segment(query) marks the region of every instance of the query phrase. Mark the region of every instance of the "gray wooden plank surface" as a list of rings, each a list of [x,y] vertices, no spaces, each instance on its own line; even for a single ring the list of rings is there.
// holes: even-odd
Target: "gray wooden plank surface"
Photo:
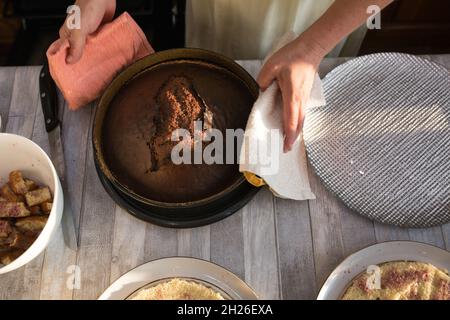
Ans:
[[[374,226],[373,222],[364,217],[363,217],[343,206],[341,208],[341,224],[343,241],[344,251],[344,255],[348,255],[354,252],[370,245],[376,243],[376,238],[375,233]]]
[[[145,250],[144,257],[145,261],[149,261],[162,258],[176,256],[178,250],[178,246],[177,229],[169,229],[150,224],[146,224]]]
[[[70,195],[79,226],[80,249],[76,253],[65,248],[60,230],[45,253],[26,266],[6,275],[0,275],[0,299],[96,299],[111,282],[121,275],[139,264],[159,258],[180,255],[198,257],[212,261],[227,268],[246,281],[262,298],[313,299],[328,274],[348,254],[373,243],[391,240],[413,240],[425,242],[449,249],[450,243],[450,224],[439,227],[423,229],[404,229],[372,222],[352,212],[325,189],[315,174],[310,169],[310,182],[318,199],[307,202],[299,202],[274,198],[268,190],[263,190],[245,207],[231,217],[207,227],[183,230],[168,229],[149,224],[136,219],[114,204],[102,187],[97,177],[92,159],[92,150],[89,133],[94,109],[90,106],[74,112],[65,110],[63,114],[63,138]],[[0,111],[6,132],[16,133],[33,139],[46,149],[48,145],[43,123],[38,93],[38,67],[19,67],[15,68],[0,68]],[[68,267],[78,265],[81,272],[81,288],[73,289],[67,286]],[[324,60],[319,71],[322,77],[346,58]],[[261,65],[260,61],[240,62],[255,77]],[[450,67],[450,55],[428,56],[432,60]]]
[[[15,73],[16,67],[8,67],[6,68],[0,68],[0,115],[2,123],[1,124],[0,132],[4,132],[7,124],[12,95],[14,82]]]
[[[144,261],[146,229],[146,224],[129,214],[123,209],[116,205],[115,214],[114,229],[112,255],[111,262],[111,272],[110,281],[114,281],[126,272],[143,263]]]
[[[198,258],[208,260],[210,260],[210,226],[201,227],[192,229],[182,229],[178,230],[177,235],[178,244],[177,249],[177,256],[185,256]]]
[[[394,226],[383,224],[376,222],[374,222],[376,238],[377,242],[391,241],[396,240],[410,240],[409,236],[408,229],[400,228]]]
[[[340,217],[340,212],[342,205],[335,197],[331,196],[327,190],[321,184],[318,177],[309,168],[309,175],[311,187],[317,199],[309,201],[309,205],[311,221],[311,227],[313,240],[316,282],[319,289],[334,267],[341,261],[344,256],[344,247]]]
[[[211,225],[210,240],[210,255],[211,261],[226,268],[238,276],[243,280],[245,277],[244,249],[243,244],[244,239],[242,219],[243,219],[243,209],[226,219]]]
[[[447,225],[442,226],[443,237],[445,245],[446,250],[450,251],[450,224],[445,224]]]
[[[309,205],[307,201],[298,201],[279,199],[275,199],[275,212],[278,248],[281,294],[281,299],[314,299],[316,295],[317,287],[316,279],[314,275],[315,266],[314,261],[314,251],[311,230]]]
[[[273,196],[267,189],[262,189],[243,209],[243,237],[245,269],[245,280],[255,291],[259,293],[260,298],[267,299],[280,299],[280,291],[278,261],[275,224]]]
[[[79,248],[77,258],[77,263],[81,272],[81,284],[82,290],[74,290],[74,298],[79,299],[97,299],[103,291],[110,283],[110,277],[115,211],[116,205],[103,188],[97,176],[95,166],[93,160],[93,149],[91,143],[87,143],[87,157],[85,174],[81,221],[80,220]]]
[[[443,248],[445,248],[445,244],[444,241],[442,228],[439,226],[430,228],[422,229],[410,229],[408,233],[409,233],[409,236],[410,240],[422,242],[427,243]]]

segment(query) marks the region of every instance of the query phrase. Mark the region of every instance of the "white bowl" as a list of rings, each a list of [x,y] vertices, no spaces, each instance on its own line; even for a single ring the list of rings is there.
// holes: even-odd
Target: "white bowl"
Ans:
[[[379,265],[386,262],[399,261],[413,261],[429,263],[440,269],[450,270],[450,252],[428,244],[411,241],[388,241],[369,246],[349,256],[340,264],[334,270],[326,280],[319,293],[317,299],[320,300],[335,300],[340,299],[345,290],[353,279],[361,273],[366,271],[368,266],[375,265]]]
[[[6,184],[10,172],[16,170],[22,171],[25,177],[35,180],[38,183],[49,187],[53,196],[53,206],[48,218],[46,225],[34,243],[20,256],[10,264],[0,268],[0,275],[5,273],[18,269],[31,261],[44,251],[48,245],[60,224],[63,210],[63,195],[61,185],[55,169],[50,159],[44,151],[36,144],[30,140],[24,137],[12,134],[0,133],[0,185]]]

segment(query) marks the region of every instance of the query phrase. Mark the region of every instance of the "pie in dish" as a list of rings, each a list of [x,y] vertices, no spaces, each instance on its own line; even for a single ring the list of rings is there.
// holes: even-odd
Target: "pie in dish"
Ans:
[[[342,300],[450,300],[450,278],[447,272],[443,271],[428,263],[416,262],[390,262],[379,265],[379,279],[378,284],[374,277],[377,277],[377,272],[373,273],[364,273],[354,278],[342,297]]]
[[[224,300],[223,296],[219,293],[210,288],[198,283],[181,279],[175,279],[177,278],[164,282],[152,287],[140,290],[130,298],[133,300]]]

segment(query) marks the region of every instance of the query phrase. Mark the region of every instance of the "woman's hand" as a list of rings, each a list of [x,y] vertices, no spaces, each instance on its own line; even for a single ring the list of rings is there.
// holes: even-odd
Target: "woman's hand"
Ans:
[[[95,32],[101,24],[111,21],[114,15],[116,6],[116,0],[77,0],[74,4],[80,7],[81,29],[69,29],[67,26],[67,21],[68,17],[62,27],[60,28],[59,33],[61,39],[68,39],[70,47],[70,50],[66,62],[70,64],[75,63],[81,58],[85,44],[87,35]]]
[[[282,93],[283,102],[285,139],[284,146],[285,153],[290,150],[298,134],[301,130],[304,113],[304,106],[310,94],[317,68],[326,53],[330,51],[344,38],[368,19],[367,6],[376,5],[382,9],[394,0],[348,0],[346,1],[334,1],[328,10],[310,27],[291,43],[281,49],[272,56],[263,67],[258,78],[258,83],[263,90],[269,86],[273,80],[277,80]]]
[[[275,80],[277,81],[282,94],[283,106],[283,119],[285,140],[284,141],[284,153],[290,151],[296,139],[302,128],[305,110],[304,109],[314,82],[316,72],[319,65],[325,54],[324,50],[317,46],[304,42],[300,37],[282,48],[270,57],[263,67],[259,75],[257,80],[262,90],[265,90]]]

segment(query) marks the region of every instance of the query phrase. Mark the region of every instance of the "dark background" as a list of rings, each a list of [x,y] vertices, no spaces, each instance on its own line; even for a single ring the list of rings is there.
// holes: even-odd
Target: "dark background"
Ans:
[[[359,54],[365,54],[383,51],[394,51],[418,54],[427,54],[450,53],[450,0],[397,0],[382,12],[382,30],[368,30],[360,49]],[[38,65],[43,63],[44,54],[50,43],[58,37],[58,31],[64,20],[66,8],[75,0],[0,0],[0,65]],[[156,50],[178,47],[184,47],[184,16],[185,0],[117,0],[118,4],[116,15],[126,10],[131,14],[144,31]]]

